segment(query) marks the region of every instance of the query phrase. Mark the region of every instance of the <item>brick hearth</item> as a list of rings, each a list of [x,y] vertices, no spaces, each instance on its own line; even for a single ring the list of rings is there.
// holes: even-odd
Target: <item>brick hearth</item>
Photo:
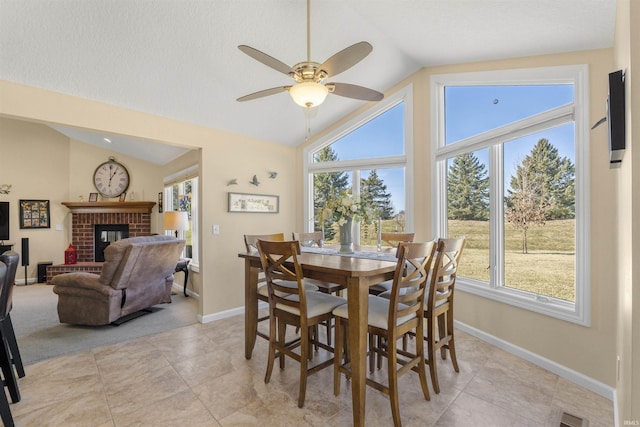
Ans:
[[[63,203],[72,211],[72,243],[77,251],[77,262],[94,262],[94,224],[129,224],[129,237],[151,235],[151,209],[155,203],[151,202],[75,203]]]

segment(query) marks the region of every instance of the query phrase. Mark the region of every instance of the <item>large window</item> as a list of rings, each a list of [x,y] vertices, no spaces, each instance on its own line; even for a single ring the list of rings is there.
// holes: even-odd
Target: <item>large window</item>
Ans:
[[[435,184],[434,225],[437,235],[454,237],[465,236],[467,240],[460,269],[459,289],[585,325],[589,325],[588,224],[588,175],[587,70],[585,66],[549,68],[432,76],[431,87],[434,116],[433,129]]]
[[[198,192],[198,180],[197,176],[187,177],[197,171],[197,168],[191,168],[173,175],[183,177],[179,179],[169,177],[165,179],[164,202],[164,211],[182,211],[188,213],[188,229],[184,230],[178,230],[178,238],[186,240],[186,245],[182,257],[191,258],[190,267],[195,270],[199,267],[198,247],[197,210],[198,200],[197,196]],[[165,234],[169,234],[173,235],[176,231],[165,231]]]
[[[337,197],[341,193],[349,193],[359,199],[368,214],[354,229],[354,243],[364,245],[376,245],[378,228],[384,231],[403,231],[412,229],[411,216],[411,201],[407,200],[410,184],[406,178],[409,173],[407,159],[411,157],[411,86],[377,104],[373,109],[305,149],[305,218],[308,218],[307,231],[322,230],[328,243],[338,243],[338,224],[332,220],[322,219],[322,211],[329,199]]]

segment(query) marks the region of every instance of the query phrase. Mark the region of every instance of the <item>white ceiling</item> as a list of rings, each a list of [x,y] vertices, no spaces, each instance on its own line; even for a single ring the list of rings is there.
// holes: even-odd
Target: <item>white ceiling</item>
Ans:
[[[245,43],[290,65],[306,60],[306,1],[295,0],[0,0],[0,79],[46,89],[179,120],[293,146],[305,140],[305,117],[286,92],[241,104],[234,99],[259,90],[291,84],[291,79],[241,53],[236,46]],[[613,45],[616,0],[311,0],[311,60],[321,62],[351,44],[366,40],[375,48],[360,64],[330,80],[369,87],[383,92],[421,67],[609,47]],[[107,148],[164,165],[183,151],[176,147],[148,150],[149,142],[122,138]],[[363,103],[331,94],[311,122],[312,135]],[[58,126],[54,128],[75,139],[104,146],[102,134]]]

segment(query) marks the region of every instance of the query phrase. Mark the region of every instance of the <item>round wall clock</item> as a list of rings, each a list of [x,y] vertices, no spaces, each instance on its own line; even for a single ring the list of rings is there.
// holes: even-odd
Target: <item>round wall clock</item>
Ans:
[[[99,165],[94,172],[93,179],[95,187],[102,196],[110,198],[118,197],[126,191],[129,185],[130,177],[126,167],[111,157],[109,160]]]

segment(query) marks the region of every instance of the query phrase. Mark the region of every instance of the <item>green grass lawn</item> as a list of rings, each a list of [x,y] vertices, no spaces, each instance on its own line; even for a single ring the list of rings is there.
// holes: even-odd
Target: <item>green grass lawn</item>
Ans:
[[[528,232],[528,254],[522,254],[522,234],[507,223],[505,227],[505,285],[509,287],[575,302],[575,220],[550,220],[543,226],[533,226]],[[465,236],[467,240],[460,266],[460,275],[487,282],[489,281],[489,221],[471,221],[449,220],[449,237]],[[375,246],[377,242],[375,226],[371,225],[362,235],[361,244]],[[404,225],[395,220],[384,220],[382,224],[382,231],[403,231]],[[338,244],[338,234],[335,238],[325,243]]]
[[[508,223],[505,228],[505,286],[571,301],[575,301],[575,220],[557,220],[548,222],[543,226],[532,227],[528,232],[528,254],[522,254],[522,234]],[[465,221],[449,220],[449,237],[465,236],[467,240],[460,266],[461,275],[484,281],[489,281],[489,223],[485,221]]]

